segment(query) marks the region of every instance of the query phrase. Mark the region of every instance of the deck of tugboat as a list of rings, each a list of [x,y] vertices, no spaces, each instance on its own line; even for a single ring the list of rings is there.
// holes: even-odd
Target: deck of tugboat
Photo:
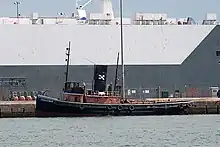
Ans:
[[[66,95],[70,95],[83,96],[85,94],[72,93],[63,93]],[[86,95],[89,96],[96,97],[100,97],[100,95]],[[102,95],[102,97],[106,98],[110,96],[108,95]],[[119,95],[111,95],[111,97],[119,97]]]
[[[174,105],[185,104],[189,104],[193,102],[191,99],[185,100],[181,100],[181,99],[174,101],[168,101],[170,100],[163,101],[159,99],[155,100],[157,99],[143,99],[144,101],[144,103],[127,103],[113,104],[103,103],[105,104],[101,103],[85,103],[79,102],[67,101],[59,100],[59,99],[46,96],[42,95],[38,95],[38,99],[40,98],[41,102],[42,101],[53,103],[54,101],[62,103],[70,104],[83,105],[97,105],[101,106],[99,105],[108,106],[106,105],[116,106],[120,105],[127,106],[133,105],[136,106],[141,105],[139,106],[148,105],[155,105],[153,106],[157,105],[158,106],[167,104],[165,105]],[[130,98],[129,100],[131,100]]]

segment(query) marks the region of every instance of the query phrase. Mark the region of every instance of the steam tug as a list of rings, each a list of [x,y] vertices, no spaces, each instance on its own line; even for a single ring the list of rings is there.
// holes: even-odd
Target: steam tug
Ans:
[[[37,96],[36,103],[36,117],[66,117],[89,116],[118,116],[155,115],[175,115],[186,114],[187,108],[191,105],[191,101],[168,101],[164,102],[160,101],[152,101],[152,100],[136,98],[130,99],[124,97],[124,91],[122,86],[118,86],[117,81],[117,74],[119,54],[118,55],[117,61],[116,76],[114,86],[114,90],[111,85],[107,89],[106,84],[108,65],[94,65],[94,76],[93,78],[94,82],[92,90],[87,89],[86,84],[82,82],[68,81],[68,73],[70,50],[70,41],[68,46],[66,55],[68,56],[67,60],[66,73],[66,80],[64,85],[62,97],[58,98],[51,97],[44,94]]]

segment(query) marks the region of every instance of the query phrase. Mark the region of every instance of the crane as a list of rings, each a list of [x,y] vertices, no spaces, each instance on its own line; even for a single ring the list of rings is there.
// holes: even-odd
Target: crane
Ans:
[[[76,0],[76,6],[75,4],[77,10],[78,9],[82,9],[92,2],[92,0],[87,1],[85,4],[81,5],[79,3],[84,0]]]

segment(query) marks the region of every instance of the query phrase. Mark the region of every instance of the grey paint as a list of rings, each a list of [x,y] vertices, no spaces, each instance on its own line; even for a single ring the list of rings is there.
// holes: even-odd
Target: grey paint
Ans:
[[[64,83],[65,76],[64,74],[65,70],[65,66],[13,66],[15,67],[9,66],[5,66],[0,68],[0,76],[8,76],[27,77],[28,81],[28,86],[29,90],[43,90],[47,89],[51,90],[51,94],[58,96],[63,87]],[[179,66],[176,65],[172,66],[146,66],[142,65],[138,66],[133,65],[129,65],[125,67],[126,72],[125,73],[126,88],[152,87],[159,86],[174,89],[175,84],[179,84]],[[71,65],[69,70],[70,74],[69,80],[84,81],[90,86],[91,86],[93,75],[93,66],[79,66],[75,65],[75,66]],[[115,70],[115,66],[109,66],[108,71],[108,76],[107,83],[114,82]],[[120,79],[120,73],[119,76]]]
[[[180,83],[190,84],[195,87],[201,86],[200,87],[218,86],[220,83],[219,75],[220,71],[220,66],[217,61],[220,61],[220,57],[216,57],[216,51],[220,49],[220,26],[216,26],[215,28],[199,45],[181,65],[181,74],[182,82]]]

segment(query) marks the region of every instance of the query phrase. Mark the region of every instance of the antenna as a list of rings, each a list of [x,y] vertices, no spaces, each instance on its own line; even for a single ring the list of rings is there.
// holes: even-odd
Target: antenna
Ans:
[[[15,1],[14,3],[16,6],[16,16],[18,19],[20,15],[19,10],[19,5],[22,3],[19,1]]]
[[[71,43],[69,40],[69,45],[67,49],[66,47],[66,51],[67,59],[64,60],[67,62],[65,75],[66,75],[65,81],[67,82],[68,80],[68,75],[69,67],[69,63],[70,49]]]
[[[96,63],[92,61],[85,57],[84,57],[88,62],[92,63],[94,68],[95,68],[96,64]],[[92,79],[92,91],[94,91],[94,79]],[[95,75],[95,70],[94,73]]]
[[[122,98],[125,98],[125,88],[124,75],[125,77],[124,72],[124,63],[123,59],[124,61],[124,57],[123,42],[123,26],[122,22],[123,23],[122,19],[123,17],[123,13],[122,15],[123,11],[123,7],[122,9],[123,5],[123,0],[120,0],[120,28],[121,42],[121,64],[122,68],[121,72],[122,76]]]

